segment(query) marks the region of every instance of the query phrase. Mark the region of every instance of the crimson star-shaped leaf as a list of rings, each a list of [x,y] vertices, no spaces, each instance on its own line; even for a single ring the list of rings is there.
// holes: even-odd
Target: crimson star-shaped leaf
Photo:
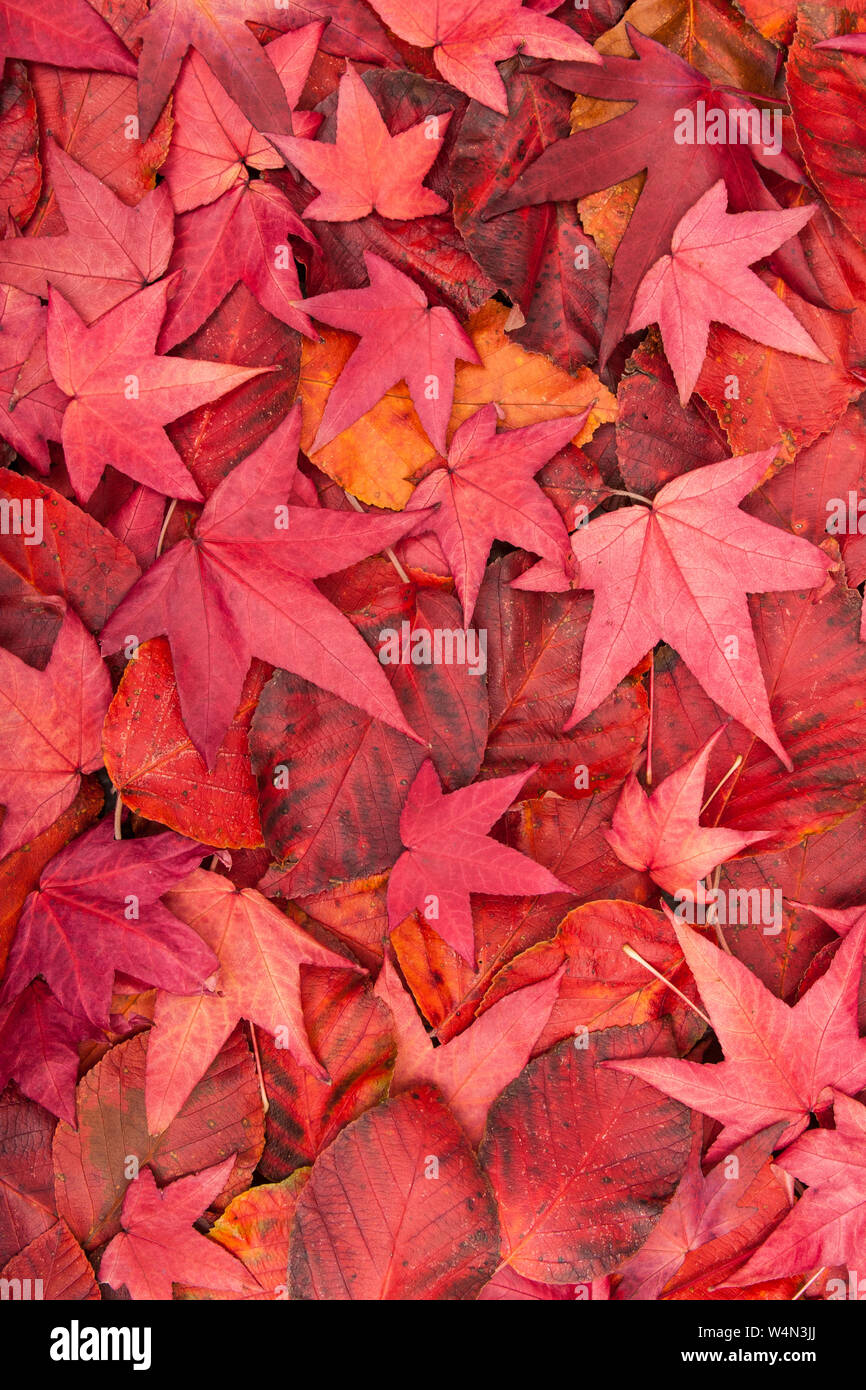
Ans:
[[[699,825],[707,766],[712,749],[722,733],[720,728],[695,755],[647,794],[632,772],[623,786],[606,838],[622,862],[639,871],[646,871],[661,888],[674,895],[680,888],[694,891],[696,883],[712,870],[751,843],[768,837],[773,831],[740,831]]]
[[[172,105],[173,128],[170,151],[160,171],[168,186],[175,209],[178,214],[213,201],[238,183],[249,180],[250,172],[282,168],[282,159],[270,142],[254,127],[211,72],[205,60],[193,51],[185,62],[174,91]],[[295,112],[294,107],[300,98],[324,28],[323,24],[310,24],[271,41],[264,50],[278,74],[292,113],[294,135],[312,138],[322,121],[321,114],[309,111]]]
[[[475,954],[470,895],[473,891],[505,895],[540,894],[572,891],[550,872],[521,853],[491,838],[487,833],[510,806],[535,768],[512,776],[475,783],[445,795],[433,763],[428,758],[422,766],[410,788],[400,819],[400,834],[405,850],[390,873],[387,902],[391,931],[416,908],[445,941],[473,967]]]
[[[99,1271],[100,1280],[118,1290],[124,1285],[134,1300],[171,1300],[174,1283],[208,1288],[231,1294],[256,1293],[260,1288],[241,1262],[222,1245],[199,1233],[193,1225],[223,1189],[237,1157],[233,1153],[222,1162],[200,1172],[181,1177],[163,1189],[158,1189],[152,1171],[145,1166],[127,1188],[121,1212],[122,1231],[113,1237],[102,1256]]]
[[[365,288],[340,290],[306,299],[301,307],[314,318],[333,327],[359,334],[360,341],[331,391],[311,450],[315,453],[372,408],[398,380],[405,379],[419,418],[438,452],[445,453],[446,432],[453,401],[455,362],[458,358],[476,364],[480,361],[473,343],[448,308],[429,306],[423,290],[410,278],[373,252],[365,252],[364,258],[370,283]]]
[[[660,639],[675,648],[712,699],[770,746],[789,770],[793,765],[775,733],[745,595],[758,592],[814,588],[824,580],[833,561],[810,542],[744,514],[736,504],[761,481],[774,460],[775,448],[719,462],[679,475],[663,486],[648,505],[629,506],[597,517],[573,532],[571,571],[559,573],[545,560],[513,582],[519,589],[565,591],[571,587],[593,589],[596,596],[582,651],[577,702],[566,727],[570,729],[587,717]]]
[[[738,1256],[754,1224],[751,1220],[762,1204],[773,1218],[785,1202],[783,1182],[776,1177],[761,1185],[760,1176],[770,1168],[773,1147],[779,1136],[781,1125],[774,1126],[751,1137],[704,1175],[702,1164],[703,1121],[696,1116],[695,1137],[685,1173],[674,1196],[639,1252],[621,1267],[617,1291],[617,1299],[656,1300],[689,1255],[728,1237],[722,1252],[716,1244],[717,1258]]]
[[[226,364],[158,356],[154,349],[165,313],[168,282],[161,281],[131,296],[89,327],[55,291],[50,295],[48,321],[48,362],[57,385],[70,399],[63,418],[62,438],[70,480],[79,500],[89,500],[107,464],[155,491],[180,498],[201,500],[201,494],[165,433],[163,426],[201,405],[214,400],[268,368],[244,368]]]
[[[301,411],[297,404],[285,421],[217,487],[205,505],[192,538],[183,539],[157,561],[127,595],[102,632],[103,651],[116,651],[134,633],[139,642],[165,633],[171,646],[183,719],[193,742],[210,768],[240,701],[242,685],[253,656],[292,672],[362,708],[419,742],[406,722],[381,666],[349,620],[326,600],[312,582],[395,543],[417,525],[418,514],[367,515],[287,505],[295,476]]]
[[[741,1270],[725,1286],[743,1288],[753,1283],[808,1271],[820,1267],[860,1267],[866,1230],[866,1106],[839,1092],[833,1096],[835,1129],[819,1128],[802,1135],[779,1159],[781,1169],[809,1185],[790,1213]]]
[[[726,212],[728,193],[721,179],[686,212],[673,231],[670,254],[664,255],[650,268],[638,287],[627,331],[633,332],[658,322],[664,347],[678,386],[681,404],[686,405],[695,387],[705,359],[711,322],[723,323],[758,342],[823,363],[828,360],[790,310],[749,267],[796,234],[815,212],[817,206],[730,215]]]
[[[600,191],[646,171],[640,195],[615,254],[609,306],[599,356],[603,368],[626,330],[637,287],[654,262],[668,251],[675,226],[700,196],[723,178],[736,211],[778,210],[779,205],[762,180],[759,169],[765,169],[800,183],[804,178],[795,161],[782,149],[763,144],[760,109],[744,93],[712,80],[665,45],[626,23],[625,31],[636,57],[605,54],[602,66],[561,62],[550,69],[550,79],[569,90],[609,102],[629,103],[627,109],[607,121],[553,142],[521,173],[505,194],[488,206],[485,217],[548,201],[573,200]],[[798,293],[813,299],[821,293],[799,244],[795,238],[774,256],[774,263]],[[699,122],[702,114],[719,112],[726,123],[738,123],[739,139],[714,142],[676,138],[683,117]]]
[[[167,351],[197,331],[237,282],[242,282],[268,312],[308,337],[317,337],[308,317],[303,311],[296,264],[287,240],[292,235],[314,244],[316,240],[294,211],[283,193],[275,186],[259,180],[249,184],[241,182],[212,203],[182,214],[176,218],[176,238],[169,273],[178,272],[181,278],[177,291],[170,301],[158,345],[161,351]]]
[[[725,1125],[707,1157],[719,1157],[758,1131],[783,1120],[786,1126],[777,1146],[782,1148],[805,1130],[811,1113],[823,1103],[832,1088],[853,1095],[866,1086],[866,1039],[860,1038],[857,1019],[857,1002],[866,938],[866,922],[845,937],[826,973],[791,1007],[770,992],[751,970],[688,927],[674,927],[726,1058],[722,1063],[700,1063],[657,1057],[604,1064],[642,1078],[676,1099],[721,1121]]]
[[[565,966],[541,981],[515,990],[491,1005],[466,1030],[437,1047],[425,1028],[408,992],[402,985],[390,955],[387,951],[374,991],[391,1010],[398,1047],[397,1062],[390,1088],[391,1096],[421,1084],[434,1084],[474,1145],[480,1143],[491,1103],[525,1067],[556,1003]]]
[[[371,0],[372,6],[393,32],[416,47],[434,47],[433,60],[444,79],[474,99],[506,116],[509,112],[506,92],[495,63],[514,56],[521,49],[535,57],[591,64],[601,63],[600,55],[579,35],[541,11],[553,5],[524,7],[521,0],[475,0],[468,5],[462,0],[390,0]]]
[[[301,1066],[324,1081],[328,1074],[315,1055],[308,1040],[301,998],[301,966],[354,970],[362,969],[319,943],[254,889],[238,890],[226,877],[198,869],[165,898],[167,908],[189,926],[216,955],[219,963],[215,992],[184,995],[159,991],[147,1056],[146,1101],[150,1133],[160,1133],[167,1127],[242,1017],[279,1039]]]
[[[497,538],[557,561],[568,553],[568,533],[557,510],[534,481],[534,474],[580,432],[589,412],[496,433],[496,407],[489,404],[467,419],[455,432],[444,467],[434,469],[417,485],[406,511],[438,505],[430,520],[430,530],[436,535],[451,570],[463,608],[465,625],[470,624],[492,542]]]
[[[320,192],[303,213],[306,218],[327,221],[354,221],[376,210],[383,218],[408,219],[447,211],[448,203],[421,183],[439,153],[452,113],[437,114],[434,127],[423,121],[392,137],[369,90],[349,63],[340,83],[338,94],[336,139],[335,144],[283,135],[270,128],[265,132],[289,164],[298,169]]]
[[[0,1003],[6,1003],[40,973],[65,1009],[100,1026],[107,1027],[115,972],[119,970],[144,983],[178,991],[199,989],[217,967],[217,959],[198,936],[161,905],[160,897],[199,865],[205,852],[204,847],[170,831],[144,839],[115,841],[111,821],[104,821],[61,851],[44,870],[37,890],[27,896],[3,980]]]
[[[281,26],[281,11],[267,0],[154,0],[148,9],[127,34],[128,41],[143,40],[138,66],[138,103],[141,138],[148,138],[173,88],[188,49],[192,47],[202,55],[221,84],[257,129],[291,132],[291,116],[277,72],[247,24],[252,23]]]
[[[0,281],[46,299],[52,285],[88,324],[164,273],[172,251],[174,223],[171,200],[163,185],[148,192],[137,205],[129,207],[102,181],[49,140],[47,161],[51,184],[68,231],[57,236],[29,236],[0,240]]]

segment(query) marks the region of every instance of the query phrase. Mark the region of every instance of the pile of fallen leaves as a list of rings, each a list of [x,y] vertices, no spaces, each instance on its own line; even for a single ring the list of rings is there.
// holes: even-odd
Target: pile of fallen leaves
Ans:
[[[866,1],[497,0],[0,0],[0,739],[0,1276],[46,1299],[834,1299],[866,1296],[866,906],[866,650],[860,590],[866,577]]]

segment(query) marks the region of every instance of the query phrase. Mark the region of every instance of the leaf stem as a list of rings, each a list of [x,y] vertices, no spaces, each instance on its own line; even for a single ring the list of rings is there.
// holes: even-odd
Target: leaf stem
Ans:
[[[714,901],[710,906],[705,919],[706,925],[712,925],[720,948],[730,955],[732,954],[719,922],[716,902]],[[717,891],[719,885],[722,865],[718,865],[713,874],[712,891]]]
[[[114,812],[114,840],[119,841],[122,837],[122,822],[123,804],[119,790],[115,787],[116,796]]]
[[[408,584],[411,582],[408,575],[393,551],[390,547],[386,547],[383,552],[391,562],[402,582]],[[363,507],[359,501],[350,493],[344,489],[344,494],[352,506],[360,513],[366,515]]]
[[[269,1109],[269,1101],[265,1085],[255,1026],[251,1021],[249,1024],[251,1039],[263,1108],[265,1115]]]
[[[711,1020],[677,987],[643,958],[638,952],[628,944],[624,944],[621,949],[628,957],[639,963],[667,987],[680,997],[694,1012],[698,1014],[708,1027],[712,1029]]]
[[[627,490],[608,488],[607,490],[610,495],[617,495],[633,499],[643,503],[651,507],[654,505],[652,500],[641,494]]]
[[[738,754],[731,766],[718,783],[705,801],[701,807],[699,815],[703,814],[707,807],[724,785],[740,766],[743,762],[743,756]]]
[[[793,1297],[791,1301],[798,1301],[808,1288],[819,1278],[821,1274],[825,1272],[826,1267],[822,1265],[816,1272],[798,1291]]]
[[[650,654],[651,661],[649,683],[649,715],[647,741],[647,751],[645,775],[646,783],[649,788],[652,784],[653,777],[652,760],[652,743],[654,724],[654,687],[655,683],[654,672],[655,647]]]
[[[160,558],[168,527],[177,505],[177,499],[173,498],[168,506],[158,540],[156,550],[156,558]]]
[[[776,105],[788,108],[789,103],[782,98],[753,92],[726,84],[720,84],[718,90],[745,98],[752,104],[758,101],[771,105]]]

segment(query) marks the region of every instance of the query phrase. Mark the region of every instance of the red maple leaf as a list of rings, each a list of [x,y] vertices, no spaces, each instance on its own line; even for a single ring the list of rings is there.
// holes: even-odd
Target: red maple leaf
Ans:
[[[129,41],[143,40],[138,66],[138,107],[142,140],[150,134],[178,78],[184,57],[190,47],[199,52],[221,84],[258,130],[291,131],[291,116],[278,75],[266,52],[248,27],[249,22],[268,25],[280,20],[280,14],[268,0],[210,0],[206,7],[195,0],[156,0],[126,35]]]
[[[521,49],[535,57],[594,64],[602,60],[584,39],[538,10],[542,7],[525,8],[520,0],[477,0],[469,7],[457,0],[370,0],[374,8],[393,32],[416,47],[434,47],[433,59],[443,78],[472,98],[507,116],[508,110],[507,94],[495,64],[512,57]]]
[[[104,652],[116,651],[133,632],[139,642],[165,633],[171,645],[184,722],[192,740],[210,769],[237,707],[244,679],[253,656],[293,672],[384,720],[418,742],[418,737],[409,729],[382,668],[350,622],[326,600],[312,582],[396,541],[416,526],[416,515],[360,515],[287,504],[295,473],[301,414],[297,405],[286,420],[215,489],[205,506],[192,537],[181,540],[136,584],[105,626],[101,638]]]
[[[518,589],[564,590],[572,587],[593,589],[596,596],[583,648],[576,705],[565,728],[581,723],[660,639],[676,649],[712,699],[770,746],[789,770],[793,765],[775,733],[749,615],[746,593],[813,588],[823,581],[833,562],[811,543],[746,515],[736,505],[764,477],[776,454],[772,449],[699,468],[670,480],[647,506],[631,506],[607,513],[571,533],[576,576],[556,575],[555,567],[544,561],[513,582]]]
[[[205,848],[171,832],[137,840],[115,841],[110,821],[104,821],[59,853],[43,872],[37,889],[28,896],[17,930],[0,993],[0,1003],[6,1003],[38,974],[42,975],[63,1007],[102,1028],[108,1025],[115,970],[148,984],[180,992],[198,990],[217,967],[217,958],[197,936],[160,903],[159,898],[201,863]]]
[[[698,1127],[686,1170],[675,1194],[640,1251],[620,1269],[616,1296],[621,1299],[655,1300],[691,1254],[719,1240],[721,1248],[716,1250],[717,1260],[741,1257],[750,1247],[742,1242],[751,1239],[754,1249],[753,1218],[762,1206],[770,1221],[776,1221],[791,1200],[778,1177],[760,1186],[758,1181],[763,1170],[767,1170],[781,1125],[754,1135],[716,1165],[705,1176],[701,1167],[702,1125]]]
[[[829,360],[791,312],[747,266],[768,255],[801,229],[816,210],[816,205],[777,211],[741,213],[730,216],[726,211],[728,196],[724,181],[719,179],[680,220],[671,237],[671,254],[661,257],[646,274],[638,287],[628,326],[629,333],[658,322],[664,347],[678,385],[681,404],[687,405],[704,364],[711,322],[723,323],[758,342],[823,363]]]
[[[647,793],[632,772],[625,781],[606,838],[622,862],[639,871],[646,871],[660,887],[673,895],[680,889],[691,889],[713,869],[752,843],[773,835],[771,831],[739,831],[717,827],[704,827],[699,824],[708,761],[712,750],[722,733],[720,728],[694,756]]]
[[[857,1024],[857,1000],[866,936],[866,922],[847,935],[827,971],[792,1007],[773,995],[746,966],[688,928],[675,925],[676,933],[726,1057],[722,1063],[700,1063],[656,1057],[607,1064],[656,1085],[660,1090],[723,1122],[724,1127],[709,1151],[708,1158],[723,1156],[734,1146],[766,1127],[783,1120],[786,1124],[777,1146],[782,1148],[805,1130],[811,1113],[825,1103],[831,1087],[853,1095],[866,1085],[866,1039],[860,1039]]]
[[[463,608],[465,627],[470,625],[491,545],[495,538],[561,562],[568,552],[568,534],[559,512],[534,480],[537,471],[581,431],[589,412],[496,433],[497,408],[489,404],[464,421],[453,436],[444,466],[431,471],[417,486],[405,510],[436,506],[429,522],[450,567]]]
[[[253,1293],[259,1288],[242,1263],[217,1242],[199,1233],[193,1225],[225,1186],[237,1158],[234,1153],[220,1163],[200,1172],[187,1175],[159,1190],[150,1169],[145,1166],[127,1188],[121,1213],[122,1232],[114,1236],[102,1255],[99,1270],[101,1280],[117,1290],[125,1286],[133,1299],[164,1300],[172,1298],[172,1284],[198,1285],[237,1294]]]
[[[175,210],[180,213],[211,202],[240,182],[250,180],[249,172],[282,168],[282,160],[270,142],[256,129],[216,79],[204,59],[192,51],[184,65],[175,88],[172,105],[173,125],[171,147],[161,171],[170,191]],[[276,69],[292,112],[294,134],[312,139],[322,121],[319,113],[295,110],[325,25],[311,24],[272,41],[264,50]]]
[[[569,892],[568,886],[527,856],[491,838],[487,833],[513,802],[534,769],[508,777],[483,781],[445,795],[432,761],[426,760],[412,783],[400,818],[400,834],[405,850],[391,871],[388,886],[388,916],[392,931],[416,908],[450,947],[473,966],[475,954],[470,896],[472,892],[511,895]]]
[[[600,364],[604,366],[626,329],[637,287],[653,263],[667,251],[676,225],[698,198],[723,178],[735,210],[777,210],[779,205],[760,178],[755,164],[800,183],[803,178],[795,162],[781,150],[762,142],[759,109],[743,94],[715,83],[676,54],[627,23],[626,32],[637,59],[606,55],[600,68],[561,65],[551,71],[551,78],[571,90],[605,100],[635,103],[623,114],[552,144],[487,211],[486,217],[527,205],[580,197],[610,187],[645,170],[647,175],[639,199],[616,253],[609,308],[600,350]],[[701,109],[707,115],[719,111],[726,127],[733,121],[741,135],[711,144],[694,129],[692,139],[677,139],[677,130],[690,134],[680,113],[699,121]],[[819,293],[800,246],[794,241],[775,260],[794,288],[814,295]]]
[[[0,800],[6,807],[0,833],[0,857],[41,833],[71,804],[78,790],[81,774],[91,772],[102,765],[101,730],[111,697],[111,682],[95,642],[72,611],[67,611],[44,672],[33,668],[0,647],[0,741],[3,751],[0,761]]]
[[[556,1002],[565,965],[547,979],[513,992],[490,1007],[461,1034],[442,1045],[435,1047],[396,971],[388,951],[374,991],[387,1004],[393,1016],[399,1052],[390,1088],[391,1095],[426,1082],[436,1087],[474,1145],[480,1142],[491,1103],[524,1068]]]
[[[68,231],[63,235],[7,238],[0,242],[0,280],[46,299],[52,285],[88,324],[166,272],[172,249],[174,229],[170,197],[163,186],[151,190],[134,208],[127,205],[102,181],[51,141],[47,148],[47,165],[56,199]]]
[[[214,993],[177,994],[160,990],[154,1013],[154,1026],[148,1045],[146,1095],[149,1130],[160,1134],[176,1115],[242,1017],[276,1037],[301,1065],[324,1080],[328,1075],[309,1046],[300,993],[302,966],[358,970],[362,968],[318,943],[254,889],[237,889],[226,877],[198,869],[164,897],[167,909],[190,927],[215,954],[220,965]]]
[[[542,0],[25,0],[0,0],[0,1293],[76,1301],[122,1299],[528,1301],[855,1300],[866,1225],[866,898],[859,852],[866,825],[866,607],[857,591],[866,579],[866,165],[862,100],[866,23],[823,0],[710,0],[702,6]]]
[[[779,1165],[785,1171],[809,1186],[788,1216],[735,1276],[726,1282],[727,1287],[742,1288],[756,1282],[822,1267],[831,1268],[841,1266],[856,1270],[860,1265],[866,1228],[866,1107],[842,1092],[833,1095],[835,1129],[815,1129],[803,1135],[780,1156]]]
[[[433,117],[433,125],[423,121],[392,137],[373,98],[359,75],[349,63],[339,84],[336,136],[334,144],[279,133],[274,127],[266,127],[264,132],[289,163],[300,171],[320,192],[305,209],[304,217],[324,221],[352,221],[366,216],[374,209],[387,219],[408,219],[447,211],[447,202],[421,183],[439,153],[450,119],[450,111]]]
[[[219,305],[235,284],[241,281],[269,313],[310,338],[316,335],[307,315],[300,306],[301,296],[296,264],[287,239],[295,235],[314,245],[316,240],[292,208],[284,194],[275,186],[259,180],[251,184],[240,183],[209,205],[184,213],[177,218],[174,249],[168,272],[180,274],[180,283],[168,306],[158,345],[165,352],[194,333]]]
[[[331,326],[358,334],[361,339],[330,393],[310,452],[316,453],[368,411],[401,379],[405,379],[419,418],[438,452],[445,453],[446,433],[453,402],[455,362],[458,358],[478,365],[479,359],[474,345],[452,313],[442,306],[430,307],[422,289],[404,273],[371,251],[363,253],[370,285],[359,289],[345,289],[305,299],[303,308],[316,319]]]
[[[163,352],[194,333],[240,280],[269,312],[308,336],[315,336],[309,319],[298,303],[301,295],[295,262],[286,240],[297,235],[315,247],[316,239],[277,186],[251,177],[256,172],[282,168],[282,160],[270,142],[260,135],[213,75],[204,60],[194,51],[184,65],[173,99],[174,127],[170,152],[163,169],[177,213],[174,253],[167,273],[180,272],[180,282],[170,302],[158,344]],[[264,49],[278,72],[290,108],[298,102],[324,25],[312,24],[275,40]],[[293,113],[294,132],[307,138],[315,134],[322,119],[316,112]]]
[[[168,284],[165,279],[131,296],[89,327],[60,296],[53,291],[49,301],[47,340],[49,364],[56,383],[71,399],[63,416],[62,437],[68,472],[77,497],[89,500],[109,460],[123,474],[166,495],[199,500],[202,495],[167,437],[163,426],[202,404],[208,403],[269,368],[245,368],[219,363],[158,356],[154,349],[166,307]]]

